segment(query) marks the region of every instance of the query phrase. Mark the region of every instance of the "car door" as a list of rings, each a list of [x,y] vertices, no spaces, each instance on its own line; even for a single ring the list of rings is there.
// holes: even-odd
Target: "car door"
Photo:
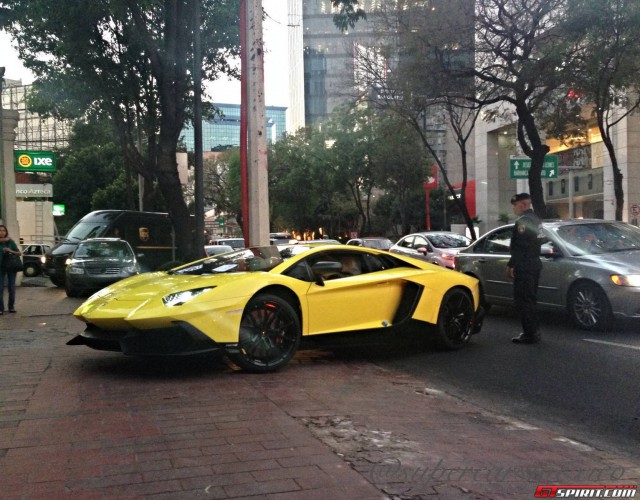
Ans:
[[[507,277],[506,271],[510,256],[510,243],[512,232],[512,225],[497,230],[487,235],[480,244],[475,246],[473,254],[474,262],[474,271],[480,278],[482,283],[484,296],[490,302],[509,302],[513,300],[513,281]]]
[[[421,256],[414,247],[415,235],[409,235],[404,238],[398,242],[394,250],[401,254],[416,258],[420,258]]]
[[[322,285],[315,283],[311,285],[307,294],[308,320],[308,333],[313,334],[377,328],[391,324],[399,303],[403,289],[403,282],[394,277],[394,272],[386,265],[378,265],[370,259],[376,260],[377,256],[358,252],[331,251],[313,255],[309,266],[321,261],[342,262],[348,258],[358,259],[361,272],[355,275],[337,277],[324,281]]]
[[[437,263],[432,245],[427,239],[426,237],[420,235],[416,235],[413,245],[414,257],[423,260],[433,263]]]

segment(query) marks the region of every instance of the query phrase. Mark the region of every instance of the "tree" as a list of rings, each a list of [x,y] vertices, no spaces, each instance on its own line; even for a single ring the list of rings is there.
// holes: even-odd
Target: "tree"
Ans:
[[[208,204],[214,208],[218,214],[227,214],[233,216],[239,227],[242,227],[242,212],[241,193],[240,170],[240,153],[238,149],[231,149],[222,153],[213,159],[208,159],[204,161],[203,170],[203,180],[204,184],[203,189],[205,200]]]
[[[421,185],[426,176],[427,160],[420,136],[416,131],[407,121],[392,113],[387,113],[379,116],[376,125],[378,139],[373,153],[378,171],[376,178],[378,179],[377,186],[385,191],[393,201],[393,207],[397,218],[391,220],[400,221],[400,231],[403,235],[411,232],[411,227],[416,225],[415,210],[415,198],[420,197],[420,206],[424,208],[424,191]],[[420,225],[425,219],[421,216]]]
[[[578,53],[571,63],[572,73],[572,94],[575,99],[592,107],[592,113],[596,118],[601,137],[610,157],[616,202],[615,219],[622,220],[624,203],[623,176],[619,166],[613,140],[613,128],[640,107],[640,32],[637,28],[640,24],[640,5],[637,1],[621,0],[572,0],[570,9],[573,14],[566,30],[573,32],[575,37],[581,40]]]
[[[382,3],[371,17],[377,33],[372,46],[359,49],[357,55],[360,71],[367,84],[361,86],[366,92],[355,97],[359,100],[366,100],[369,106],[395,113],[413,128],[422,142],[423,147],[438,167],[442,181],[453,197],[455,204],[473,235],[475,229],[465,201],[468,172],[467,146],[483,103],[477,100],[471,77],[454,79],[451,74],[454,69],[473,60],[473,50],[453,51],[451,47],[463,47],[473,39],[473,13],[469,8],[469,2],[459,1],[447,2],[447,9],[429,8],[424,2],[406,1]],[[453,136],[460,152],[462,183],[459,197],[455,193],[442,144],[445,133]],[[426,180],[426,168],[421,182]]]
[[[22,61],[37,75],[41,107],[60,117],[78,117],[96,110],[104,110],[111,116],[126,162],[145,178],[146,184],[156,183],[164,198],[173,223],[180,249],[185,256],[195,255],[189,212],[180,187],[175,154],[180,133],[189,116],[191,95],[193,88],[193,60],[194,6],[196,1],[202,1],[202,24],[196,27],[201,31],[204,57],[202,69],[206,79],[214,79],[221,73],[234,74],[227,61],[238,52],[238,34],[239,0],[175,0],[131,2],[127,0],[111,0],[107,2],[78,2],[74,0],[59,0],[53,9],[49,0],[0,0],[1,26],[17,40]]]
[[[65,217],[58,220],[58,230],[63,234],[83,216],[97,208],[105,208],[93,205],[93,195],[103,189],[106,189],[118,178],[124,175],[122,167],[122,157],[120,149],[114,143],[105,145],[85,145],[80,148],[76,148],[72,154],[62,156],[61,167],[52,180],[54,195],[54,202],[65,204],[66,210]],[[110,204],[108,208],[131,208],[127,206],[115,206]],[[127,191],[120,191],[120,198],[122,202],[122,195]]]
[[[549,152],[535,115],[544,107],[553,105],[554,91],[567,80],[567,61],[572,60],[575,50],[575,43],[562,30],[568,14],[566,0],[476,0],[475,60],[473,65],[461,68],[456,74],[463,76],[473,76],[477,81],[476,90],[484,103],[509,103],[517,115],[517,138],[522,151],[532,160],[529,175],[529,187],[534,209],[543,218],[546,212],[541,179],[541,174],[545,155]]]

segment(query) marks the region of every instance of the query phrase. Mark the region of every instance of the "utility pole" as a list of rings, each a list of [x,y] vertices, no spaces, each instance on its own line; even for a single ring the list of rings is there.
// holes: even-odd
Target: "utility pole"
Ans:
[[[4,166],[4,133],[3,126],[4,128],[3,104],[2,95],[4,88],[4,80],[5,68],[3,65],[0,69],[0,222],[7,223],[4,221],[5,213],[4,175],[5,177]]]
[[[201,24],[200,13],[200,0],[195,0],[194,5],[194,107],[194,172],[195,224],[195,247],[194,252],[195,256],[204,256],[205,236],[204,216],[203,161],[202,120],[201,86],[202,84],[202,62],[200,28]]]
[[[242,102],[247,114],[247,161],[248,213],[243,213],[243,217],[248,217],[248,242],[250,246],[264,246],[269,245],[269,218],[268,173],[264,79],[264,64],[262,18],[263,13],[262,0],[244,0],[246,4],[246,46],[243,52],[245,62],[246,74],[242,77],[245,85],[247,99]]]

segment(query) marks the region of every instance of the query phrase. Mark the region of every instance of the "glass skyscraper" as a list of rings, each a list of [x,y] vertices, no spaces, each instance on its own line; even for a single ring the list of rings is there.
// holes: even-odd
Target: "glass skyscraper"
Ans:
[[[218,151],[240,146],[240,104],[218,104],[212,105],[221,112],[212,118],[203,121],[203,152]],[[286,107],[266,106],[266,127],[268,144],[276,142],[286,133]],[[181,135],[181,139],[185,144],[188,152],[192,152],[194,148],[194,133],[192,125],[187,125]]]

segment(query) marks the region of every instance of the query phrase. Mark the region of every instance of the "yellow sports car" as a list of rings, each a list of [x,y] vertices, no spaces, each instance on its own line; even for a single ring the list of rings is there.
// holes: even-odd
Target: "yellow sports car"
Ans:
[[[481,327],[482,311],[479,305],[479,288],[477,279],[426,262],[370,248],[338,245],[299,245],[250,248],[210,257],[164,272],[142,274],[116,283],[94,294],[73,313],[87,324],[86,331],[67,343],[135,355],[181,355],[223,351],[241,368],[258,373],[274,370],[286,365],[296,352],[302,336],[400,326],[417,322],[425,325],[425,334],[434,336],[444,348],[455,349],[464,346]]]

